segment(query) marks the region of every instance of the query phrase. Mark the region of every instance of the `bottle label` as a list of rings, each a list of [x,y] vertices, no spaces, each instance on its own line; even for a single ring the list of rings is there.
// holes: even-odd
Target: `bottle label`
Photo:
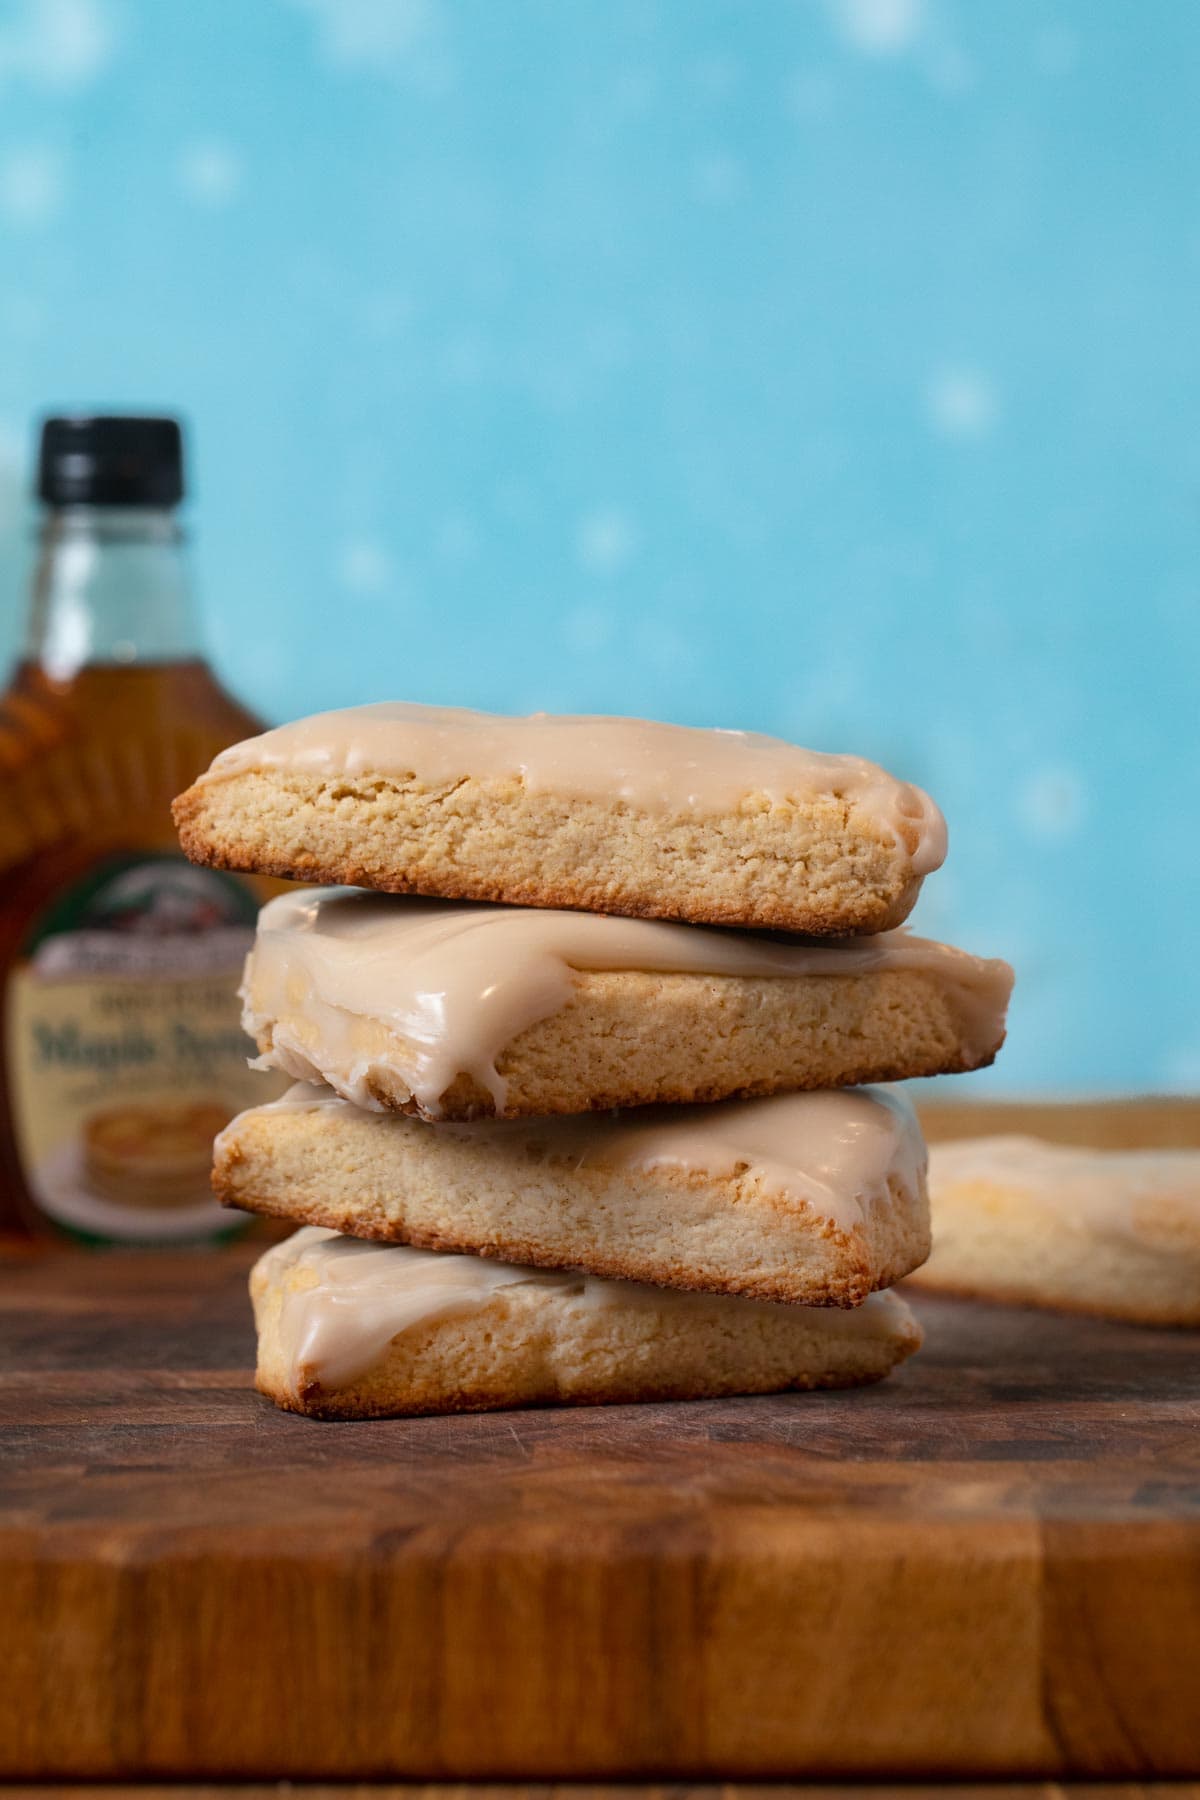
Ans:
[[[217,1235],[236,1227],[238,1217],[217,1206],[208,1187],[213,1137],[237,1111],[271,1097],[278,1089],[246,1066],[253,1047],[241,1029],[237,990],[244,958],[252,942],[257,897],[235,876],[194,867],[175,854],[111,857],[63,893],[38,920],[8,980],[6,1043],[12,1123],[28,1190],[47,1215],[65,1227],[94,1238],[149,1242]]]

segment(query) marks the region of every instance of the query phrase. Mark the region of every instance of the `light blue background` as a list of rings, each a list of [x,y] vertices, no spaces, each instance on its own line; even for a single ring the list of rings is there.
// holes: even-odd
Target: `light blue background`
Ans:
[[[16,631],[30,415],[49,405],[181,406],[192,419],[198,561],[213,646],[226,679],[268,716],[389,695],[494,707],[627,711],[768,731],[873,756],[932,789],[950,817],[951,861],[929,884],[916,923],[1019,966],[1010,1046],[983,1084],[996,1092],[1200,1087],[1200,984],[1191,930],[1200,875],[1196,716],[1200,669],[1200,8],[1190,0],[202,0],[6,0],[0,7],[0,560],[10,638]]]

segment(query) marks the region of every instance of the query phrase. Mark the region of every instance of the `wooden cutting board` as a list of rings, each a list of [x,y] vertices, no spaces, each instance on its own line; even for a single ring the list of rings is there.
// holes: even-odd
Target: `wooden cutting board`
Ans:
[[[0,1778],[409,1778],[1179,1776],[1200,1773],[1200,1336],[919,1298],[928,1347],[886,1385],[842,1394],[342,1425],[284,1417],[252,1392],[246,1247],[217,1254],[12,1255],[0,1268]],[[1073,1108],[1064,1135],[1088,1124]],[[1146,1114],[1125,1135],[1150,1135]]]

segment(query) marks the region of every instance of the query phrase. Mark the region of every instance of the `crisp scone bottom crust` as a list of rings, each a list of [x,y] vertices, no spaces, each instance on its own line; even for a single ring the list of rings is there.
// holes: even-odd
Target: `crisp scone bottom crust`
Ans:
[[[587,1245],[572,1257],[550,1254],[539,1240],[511,1236],[502,1243],[486,1244],[454,1231],[395,1225],[363,1214],[355,1207],[310,1202],[292,1203],[267,1197],[237,1194],[214,1178],[214,1191],[222,1205],[303,1225],[322,1226],[365,1241],[406,1245],[420,1249],[479,1256],[487,1259],[665,1287],[690,1292],[766,1300],[774,1303],[855,1308],[872,1292],[893,1285],[913,1264],[897,1272],[873,1272],[862,1246],[847,1234],[826,1232],[846,1257],[843,1270],[822,1282],[818,1290],[801,1282],[791,1286],[750,1273],[737,1279],[698,1274],[685,1263],[669,1258],[643,1260]]]
[[[994,1050],[979,1057],[930,1055],[926,1062],[887,1060],[838,1068],[832,1072],[791,1070],[732,1087],[720,1082],[634,1087],[563,1096],[543,1090],[523,1092],[512,1082],[503,1112],[498,1116],[493,1096],[468,1075],[460,1075],[439,1097],[436,1108],[425,1106],[397,1084],[369,1077],[364,1085],[372,1100],[383,1110],[433,1123],[463,1123],[499,1117],[516,1119],[626,1110],[643,1106],[704,1104],[769,1097],[777,1094],[894,1083],[946,1074],[977,1072],[993,1063],[998,1052]],[[294,1071],[294,1079],[327,1080],[327,1073],[311,1065],[307,1071]],[[269,1057],[274,1049],[269,1033],[257,1038],[259,1053]]]
[[[901,824],[912,841],[900,849],[850,828],[845,803],[824,807],[825,824],[803,845],[776,822],[764,829],[757,814],[707,821],[655,819],[587,802],[531,799],[518,781],[429,789],[379,776],[307,782],[257,771],[213,784],[195,784],[174,802],[173,815],[185,855],[199,864],[278,878],[429,896],[839,936],[877,933],[901,924],[912,910],[922,882],[910,869],[917,842],[916,826]],[[828,841],[836,822],[841,841]]]
[[[312,1378],[301,1382],[298,1394],[260,1374],[256,1379],[256,1389],[283,1411],[329,1422],[521,1409],[543,1409],[566,1406],[586,1407],[684,1401],[774,1393],[814,1391],[874,1385],[887,1377],[897,1363],[919,1348],[919,1335],[888,1366],[861,1373],[794,1378],[783,1386],[773,1381],[757,1386],[749,1382],[735,1382],[726,1387],[713,1383],[648,1383],[627,1387],[610,1386],[584,1391],[573,1389],[568,1396],[530,1396],[516,1391],[507,1394],[479,1389],[435,1390],[407,1393],[401,1403],[365,1394],[354,1386],[327,1392]]]

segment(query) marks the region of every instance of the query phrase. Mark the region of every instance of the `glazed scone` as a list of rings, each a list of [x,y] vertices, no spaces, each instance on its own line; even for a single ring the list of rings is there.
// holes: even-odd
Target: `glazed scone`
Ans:
[[[213,1185],[224,1203],[352,1235],[679,1288],[814,1305],[852,1306],[916,1268],[929,1250],[924,1146],[911,1105],[896,1091],[865,1089],[642,1111],[624,1115],[433,1125],[401,1115],[364,1112],[324,1089],[298,1086],[281,1100],[239,1115],[216,1141]]]
[[[257,1386],[281,1408],[322,1418],[351,1419],[533,1406],[671,1400],[853,1385],[879,1380],[920,1346],[921,1333],[904,1302],[889,1294],[874,1295],[856,1311],[843,1312],[697,1295],[392,1246],[376,1246],[309,1227],[266,1252],[252,1271],[251,1288],[258,1334]]]
[[[904,921],[925,877],[945,856],[945,822],[928,796],[859,758],[818,754],[758,735],[602,717],[504,716],[392,703],[318,715],[230,747],[174,805],[182,848],[192,860],[218,867],[395,892],[834,935],[880,932]]]
[[[1091,1313],[1148,1324],[1200,1326],[1200,1151],[1093,1151],[1014,1136],[953,1141],[931,1146],[929,1177],[934,1236],[933,1255],[915,1278],[922,1287],[1006,1302]]]
[[[259,1067],[278,1069],[298,1080],[325,1082],[358,1106],[418,1113],[428,1119],[559,1114],[891,1081],[982,1067],[1003,1041],[1012,970],[900,931],[835,944],[770,940],[762,935],[592,914],[421,900],[338,890],[304,891],[278,897],[262,910],[242,989],[244,1028],[259,1046]]]

